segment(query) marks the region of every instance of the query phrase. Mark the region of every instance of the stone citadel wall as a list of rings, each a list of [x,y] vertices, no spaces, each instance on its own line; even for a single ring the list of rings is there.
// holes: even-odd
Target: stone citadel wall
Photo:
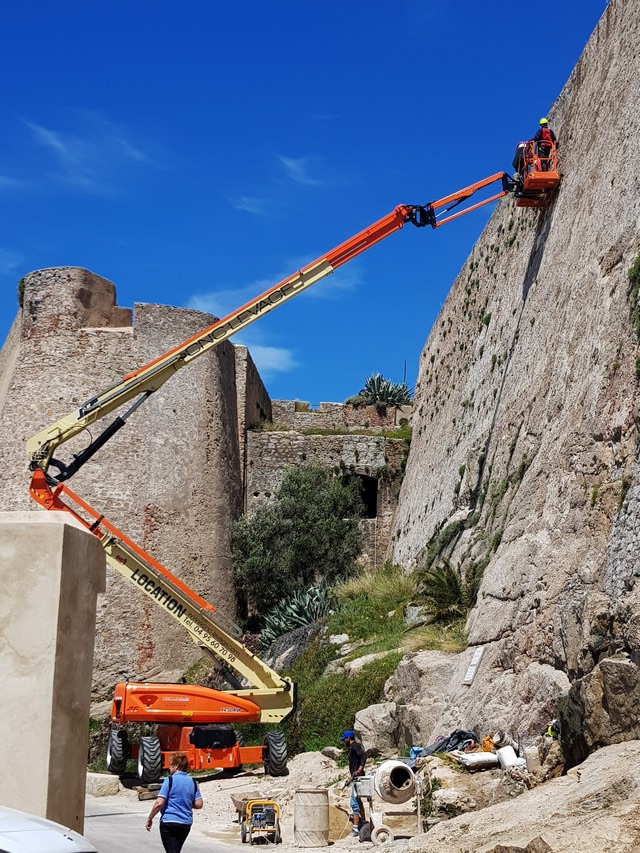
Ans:
[[[605,702],[614,718],[615,689],[604,689],[597,668],[604,655],[622,651],[638,659],[640,604],[637,582],[640,548],[637,532],[638,488],[638,341],[632,322],[628,272],[640,248],[640,51],[640,0],[615,0],[608,5],[581,58],[548,117],[560,141],[561,189],[545,211],[516,208],[512,197],[502,200],[455,282],[421,356],[413,426],[413,440],[395,522],[394,559],[406,566],[424,563],[429,544],[468,575],[484,571],[478,601],[468,621],[469,643],[484,647],[484,657],[472,690],[462,684],[468,659],[462,660],[450,683],[448,711],[439,728],[500,723],[514,732],[535,728],[557,712],[555,702],[560,686],[591,679],[593,694],[583,707]]]
[[[501,201],[458,277],[422,352],[412,423],[413,439],[390,538],[393,560],[408,568],[445,558],[466,576],[482,576],[477,603],[466,622],[470,644],[485,651],[471,687],[463,682],[470,655],[452,656],[450,681],[435,733],[470,727],[537,732],[557,711],[557,697],[569,686],[584,747],[626,738],[636,725],[623,706],[640,702],[640,545],[636,520],[640,506],[638,341],[630,313],[639,306],[629,289],[628,272],[640,248],[640,0],[611,0],[567,84],[548,114],[561,142],[562,186],[546,211],[515,208],[512,197]],[[157,395],[74,480],[73,486],[201,593],[232,612],[228,523],[242,508],[241,438],[239,425],[269,412],[258,382],[248,381],[240,407],[233,345],[225,343]],[[0,486],[6,509],[29,508],[24,444],[28,436],[118,377],[202,326],[202,314],[155,306],[135,306],[132,327],[125,312],[117,310],[111,284],[83,270],[44,270],[26,277],[24,308],[0,356],[0,461],[6,476]],[[148,677],[173,665],[179,674],[194,651],[113,577],[102,607],[96,690],[104,695],[120,669]],[[285,459],[300,460],[314,452],[323,458],[385,469],[387,450],[360,436],[296,437],[308,415],[274,403],[271,416],[296,428],[280,437],[249,429],[244,459],[247,501],[274,491]],[[327,410],[327,424],[339,415]]]
[[[287,468],[303,466],[313,461],[330,470],[346,468],[363,477],[370,487],[368,517],[361,521],[364,538],[362,562],[368,570],[382,567],[389,553],[391,532],[408,445],[406,440],[351,432],[331,435],[305,434],[293,431],[256,431],[247,433],[247,464],[245,478],[246,509],[249,513],[268,501],[280,486]]]
[[[356,431],[360,428],[374,431],[392,430],[401,426],[403,422],[410,423],[412,412],[412,405],[386,408],[371,406],[355,406],[351,404],[321,402],[317,409],[311,409],[308,403],[299,401],[275,400],[272,403],[272,419],[274,423],[296,430],[315,429],[335,429]]]

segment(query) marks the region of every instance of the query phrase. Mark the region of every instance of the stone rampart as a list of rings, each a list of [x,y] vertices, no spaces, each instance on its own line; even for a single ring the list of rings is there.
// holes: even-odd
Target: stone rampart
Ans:
[[[245,461],[245,441],[246,431],[272,420],[272,408],[269,396],[247,348],[240,345],[235,345],[236,377],[236,383],[238,406],[238,427],[240,462],[240,467],[244,479]]]
[[[405,422],[410,424],[412,413],[412,406],[390,407],[386,408],[373,406],[355,406],[351,404],[324,402],[320,403],[317,409],[311,409],[307,402],[283,400],[272,400],[272,421],[293,430],[318,429],[328,429],[347,430],[352,428],[356,431],[363,428],[378,431],[398,429]]]
[[[368,568],[380,567],[388,556],[391,530],[409,442],[399,439],[388,439],[380,435],[367,435],[351,432],[335,435],[306,435],[293,431],[261,431],[247,432],[247,459],[245,481],[245,503],[249,513],[269,500],[277,491],[288,468],[303,466],[315,461],[330,470],[347,467],[367,480],[365,491],[369,505],[369,518],[363,520],[364,545],[363,560]]]

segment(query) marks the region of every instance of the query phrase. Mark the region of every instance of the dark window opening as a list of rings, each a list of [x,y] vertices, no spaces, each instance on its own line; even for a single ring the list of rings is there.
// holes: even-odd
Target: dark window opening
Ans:
[[[361,495],[365,507],[364,518],[373,519],[377,517],[378,480],[374,477],[364,475],[357,475],[361,484]]]

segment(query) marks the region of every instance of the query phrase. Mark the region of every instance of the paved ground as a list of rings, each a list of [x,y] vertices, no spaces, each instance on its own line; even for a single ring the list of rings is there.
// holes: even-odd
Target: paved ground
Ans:
[[[143,801],[136,801],[120,795],[108,797],[87,797],[84,836],[96,846],[100,853],[143,853],[164,853],[160,837],[157,817],[151,832],[147,832],[144,825],[153,802]],[[210,833],[203,832],[198,825],[198,815],[196,814],[194,826],[184,848],[184,853],[231,853],[233,847],[216,838]]]

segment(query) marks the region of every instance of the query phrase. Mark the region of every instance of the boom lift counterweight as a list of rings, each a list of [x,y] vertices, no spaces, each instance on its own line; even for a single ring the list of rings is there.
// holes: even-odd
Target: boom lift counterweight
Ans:
[[[218,767],[237,770],[243,763],[264,761],[266,771],[278,776],[286,770],[286,746],[278,732],[268,732],[263,747],[240,747],[232,729],[211,725],[252,721],[279,723],[294,709],[294,684],[267,666],[221,625],[213,607],[67,487],[66,483],[127,421],[137,408],[178,370],[403,227],[407,223],[436,228],[496,200],[516,188],[507,174],[500,172],[427,205],[398,205],[392,212],[220,320],[87,400],[77,409],[36,434],[26,444],[32,472],[31,497],[46,509],[69,512],[100,540],[110,565],[187,629],[194,643],[215,660],[233,689],[218,691],[196,686],[130,682],[116,685],[111,718],[117,725],[131,721],[158,723],[158,738],[142,738],[138,747],[130,748],[123,729],[112,729],[106,762],[115,773],[123,769],[130,754],[137,755],[140,779],[154,782],[177,748],[188,753],[191,768]],[[88,427],[128,403],[128,409],[113,420],[102,433],[67,465],[55,457],[59,447]],[[467,202],[480,190],[501,181],[500,192],[448,215],[453,209]]]

